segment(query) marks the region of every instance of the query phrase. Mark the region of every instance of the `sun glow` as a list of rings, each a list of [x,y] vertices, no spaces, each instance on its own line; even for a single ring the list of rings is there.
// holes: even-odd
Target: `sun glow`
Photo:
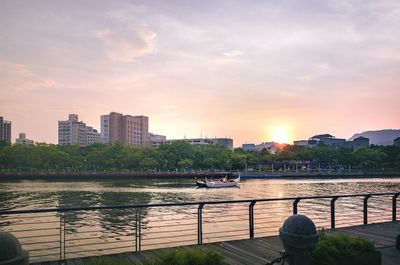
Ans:
[[[291,139],[290,135],[288,131],[287,127],[283,126],[277,126],[273,128],[272,135],[272,141],[279,143],[289,143],[289,142]]]

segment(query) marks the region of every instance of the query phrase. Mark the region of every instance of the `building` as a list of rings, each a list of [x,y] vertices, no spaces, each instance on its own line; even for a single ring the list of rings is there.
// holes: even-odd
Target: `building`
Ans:
[[[287,145],[285,144],[281,144],[274,142],[263,142],[260,144],[242,144],[242,147],[243,151],[250,152],[256,152],[267,151],[270,153],[274,154],[278,150]]]
[[[273,154],[277,152],[276,151],[280,149],[284,146],[286,146],[286,144],[281,144],[274,142],[263,142],[263,143],[256,145],[255,144],[256,151],[260,152],[263,151],[268,151],[268,152]]]
[[[101,116],[101,141],[104,143],[113,143],[118,141],[125,145],[136,146],[143,146],[145,147],[150,146],[150,136],[148,130],[148,117],[144,116],[138,116],[124,115],[120,113],[112,112],[109,114]]]
[[[11,142],[11,121],[8,121],[4,120],[2,116],[0,116],[0,141],[6,141]]]
[[[253,152],[257,151],[256,146],[255,144],[242,144],[242,147],[243,151],[249,152]]]
[[[328,134],[319,134],[321,135],[316,135],[310,138],[309,141],[310,139],[312,144],[314,140],[316,144],[317,144],[321,143],[331,147],[341,147],[345,146],[345,145],[346,140],[344,139],[336,138],[335,136]]]
[[[222,146],[232,150],[233,148],[233,139],[231,138],[213,138],[212,141],[213,139],[213,144],[216,145]]]
[[[394,146],[399,147],[400,147],[400,137],[398,137],[394,139]]]
[[[216,145],[228,148],[229,149],[233,149],[233,139],[229,138],[185,138],[183,139],[170,139],[165,141],[166,144],[172,144],[173,142],[182,141],[186,142],[192,145]]]
[[[352,149],[357,149],[361,147],[368,147],[369,145],[369,138],[363,137],[364,136],[360,136],[351,141],[346,141],[346,145],[345,146]]]
[[[307,140],[302,140],[294,141],[293,144],[297,146],[301,146],[312,147],[316,146],[319,144],[323,144],[332,147],[336,148],[337,147],[345,147],[353,149],[356,149],[362,147],[368,147],[369,145],[369,139],[361,136],[356,138],[352,141],[347,141],[344,139],[336,138],[333,136],[329,134],[322,134],[320,135],[316,135],[312,137]]]
[[[58,121],[58,145],[68,145],[75,144],[84,146],[100,142],[100,133],[96,132],[98,131],[92,127],[88,126],[84,123],[82,121],[78,121],[78,114],[69,114],[68,120],[64,121]]]
[[[151,133],[149,133],[150,143],[151,147],[158,148],[160,145],[165,143],[166,141],[166,136],[162,135],[155,134]]]
[[[30,140],[26,138],[26,134],[24,133],[19,133],[19,138],[16,138],[16,144],[27,145],[33,145],[34,141],[32,140]]]
[[[323,144],[332,147],[342,147],[346,146],[346,141],[345,139],[337,138],[335,136],[328,134],[319,134],[321,135],[316,135],[311,137],[307,140],[298,140],[293,142],[294,145],[300,146],[313,147],[319,144]]]
[[[192,145],[213,145],[214,143],[212,139],[206,138],[186,138],[182,139],[171,139],[166,141],[166,143],[171,144],[174,142],[181,141],[183,141],[188,143]]]

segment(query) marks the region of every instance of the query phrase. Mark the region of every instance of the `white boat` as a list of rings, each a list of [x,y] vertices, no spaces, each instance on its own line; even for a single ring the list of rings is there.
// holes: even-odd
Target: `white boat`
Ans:
[[[215,188],[230,187],[234,187],[238,185],[240,181],[240,175],[235,179],[226,180],[228,179],[220,180],[208,180],[206,177],[205,182],[205,183],[208,188]]]

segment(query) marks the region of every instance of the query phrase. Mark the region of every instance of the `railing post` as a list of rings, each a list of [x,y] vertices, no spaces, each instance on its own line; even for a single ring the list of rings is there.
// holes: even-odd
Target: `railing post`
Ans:
[[[135,217],[135,250],[136,252],[141,251],[141,208],[136,208]]]
[[[252,201],[249,205],[249,238],[252,239],[254,238],[254,206],[256,203],[256,201]]]
[[[63,253],[62,249],[63,243],[62,244],[63,240],[63,213],[61,212],[59,212],[59,242],[60,240],[59,245],[60,258],[59,256],[60,261],[63,261],[63,257],[62,253]]]
[[[63,263],[65,263],[66,259],[66,226],[67,212],[60,212],[60,221],[62,225],[62,232],[60,235],[60,241],[61,239],[60,246],[60,256]],[[62,252],[61,249],[61,242],[62,244]]]
[[[202,210],[204,206],[204,203],[200,203],[198,207],[198,245],[201,245],[202,243]]]
[[[335,201],[339,198],[337,197],[336,196],[332,198],[330,203],[331,207],[331,229],[335,229]]]
[[[364,197],[363,204],[363,215],[364,219],[363,221],[364,225],[368,224],[368,200],[371,196],[372,195],[367,195]]]
[[[294,202],[293,203],[293,215],[297,214],[298,212],[298,203],[299,203],[301,199],[300,198],[296,198]]]
[[[392,221],[395,222],[397,221],[397,199],[400,195],[400,193],[397,193],[393,196],[392,201]]]

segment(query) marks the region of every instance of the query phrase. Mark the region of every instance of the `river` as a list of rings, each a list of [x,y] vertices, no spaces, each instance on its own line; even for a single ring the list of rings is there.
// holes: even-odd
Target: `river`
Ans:
[[[194,179],[128,179],[65,181],[32,180],[6,181],[0,182],[0,209],[5,210],[52,208],[131,204],[147,204],[171,202],[184,202],[253,199],[293,197],[305,196],[355,194],[368,193],[400,192],[400,178],[308,179],[254,179],[241,181],[240,187],[216,189],[198,188],[194,185]],[[134,250],[137,231],[135,224],[137,217],[133,209],[126,210],[103,210],[84,212],[73,212],[60,215],[56,213],[0,216],[0,230],[10,231],[19,237],[25,248],[30,250],[34,261],[58,259],[61,251],[66,258],[104,254]],[[141,248],[146,249],[197,243],[197,206],[192,207],[168,207],[144,209],[140,214]],[[248,237],[248,204],[206,206],[203,211],[203,242],[210,242],[244,238]],[[257,203],[254,209],[255,223],[255,236],[264,236],[276,234],[283,221],[291,214],[292,201],[277,201],[279,202]],[[345,226],[362,223],[362,198],[337,200],[337,226]],[[318,227],[329,227],[329,200],[301,201],[298,210],[312,217]],[[371,221],[391,221],[391,197],[371,198],[369,205],[369,217]]]
[[[182,202],[212,200],[258,199],[265,198],[303,196],[328,195],[385,192],[400,192],[400,178],[336,179],[260,179],[242,180],[239,188],[210,189],[198,188],[194,185],[194,180],[182,178],[180,179],[126,179],[104,180],[60,181],[36,180],[27,180],[4,182],[0,182],[0,209],[6,210],[15,209],[32,209],[62,207],[72,207],[102,205],[135,204],[141,204],[171,202]]]

